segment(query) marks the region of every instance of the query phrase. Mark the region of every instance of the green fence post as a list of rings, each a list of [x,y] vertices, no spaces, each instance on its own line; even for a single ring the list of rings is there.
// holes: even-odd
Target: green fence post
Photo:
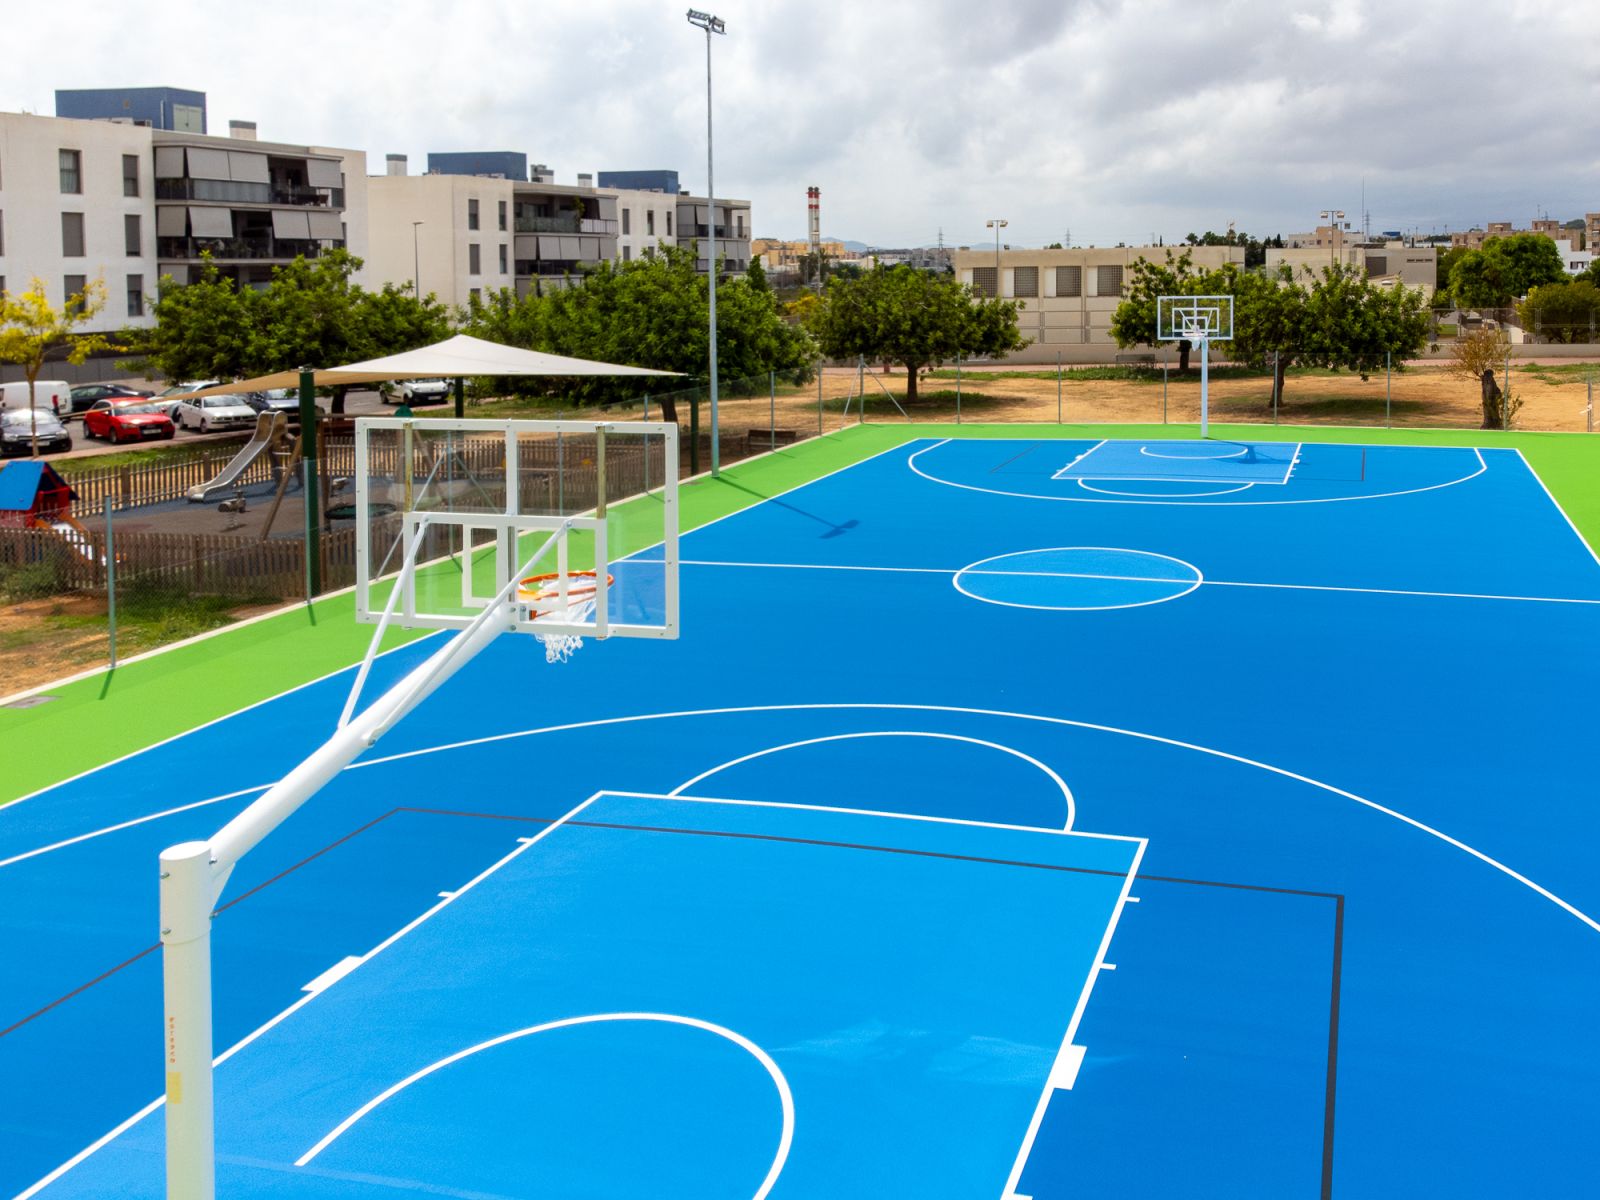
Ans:
[[[690,431],[690,476],[698,475],[699,447],[699,399],[697,395],[693,395],[690,399],[691,410]]]
[[[115,670],[117,663],[116,569],[114,541],[114,528],[113,507],[109,496],[104,506],[105,526],[105,560],[108,598],[109,668]]]
[[[455,419],[464,419],[464,377],[457,376],[454,381]]]
[[[317,409],[315,403],[315,377],[311,368],[303,367],[300,372],[300,415],[304,471],[305,545],[308,601],[321,593],[321,519],[319,508]]]
[[[1058,407],[1058,424],[1062,423],[1062,413],[1063,409],[1062,400],[1062,355],[1058,350],[1057,361]]]
[[[962,376],[961,372],[962,362],[961,356],[958,354],[957,363],[956,390],[956,423],[960,426],[961,420]]]
[[[1391,427],[1392,421],[1392,352],[1386,352],[1386,405],[1385,428]]]
[[[820,362],[817,368],[817,430],[819,438],[824,432],[823,401],[823,368]]]
[[[775,421],[775,372],[769,370],[769,432],[770,442],[769,449],[775,450],[776,446]]]

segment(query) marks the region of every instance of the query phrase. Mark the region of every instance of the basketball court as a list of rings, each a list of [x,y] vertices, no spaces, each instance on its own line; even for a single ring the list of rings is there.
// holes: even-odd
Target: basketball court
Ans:
[[[1583,1194],[1598,1174],[1600,954],[1589,700],[1600,661],[1600,564],[1517,450],[1220,439],[920,438],[679,536],[671,461],[644,431],[510,433],[502,455],[440,422],[373,422],[362,497],[395,506],[394,537],[367,547],[362,616],[441,632],[0,810],[1,951],[21,972],[0,1016],[0,1126],[12,1132],[0,1192],[51,1197],[162,1196],[166,1118],[156,860],[174,844],[217,837],[336,730],[505,598],[512,626],[480,648],[226,873],[212,929],[217,1193],[227,1196],[1071,1197]],[[438,437],[444,452],[395,452],[398,437]]]

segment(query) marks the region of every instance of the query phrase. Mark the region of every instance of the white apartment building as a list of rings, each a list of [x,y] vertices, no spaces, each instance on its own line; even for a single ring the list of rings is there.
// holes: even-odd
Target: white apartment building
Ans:
[[[1033,343],[1007,359],[1021,363],[1055,362],[1059,353],[1064,362],[1101,362],[1117,347],[1108,327],[1136,261],[1142,258],[1155,263],[1165,263],[1168,247],[1135,247],[1050,249],[957,250],[951,258],[959,282],[971,285],[978,294],[1020,300],[1019,331]],[[1209,271],[1230,262],[1243,266],[1245,248],[1224,246],[1171,247],[1173,255],[1188,251],[1195,268]]]
[[[449,305],[466,306],[471,298],[514,287],[518,295],[565,286],[602,262],[633,262],[655,246],[698,242],[700,270],[707,271],[709,204],[704,198],[666,192],[592,187],[582,174],[577,185],[559,185],[543,167],[535,167],[531,181],[497,175],[406,174],[406,156],[388,155],[388,173],[367,180],[369,232],[368,272],[375,284],[416,284],[421,295],[433,295]],[[725,200],[718,202],[717,253],[729,275],[748,270],[751,225],[749,201]]]
[[[0,113],[0,287],[21,292],[36,276],[44,281],[49,302],[57,306],[93,278],[105,282],[108,303],[83,329],[95,333],[154,323],[146,309],[162,276],[189,283],[206,253],[222,272],[245,286],[264,286],[275,267],[343,245],[359,256],[366,250],[365,153],[353,150],[324,149],[257,141],[253,124],[236,121],[230,138],[168,131],[122,122]]]
[[[129,125],[0,112],[0,290],[26,291],[34,278],[42,279],[49,302],[57,307],[91,280],[102,280],[108,293],[104,309],[83,328],[92,331],[109,331],[130,325],[149,326],[144,299],[153,294],[158,275],[152,130]]]

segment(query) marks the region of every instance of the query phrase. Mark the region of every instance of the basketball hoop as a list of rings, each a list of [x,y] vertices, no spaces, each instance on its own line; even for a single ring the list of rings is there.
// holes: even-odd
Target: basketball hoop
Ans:
[[[596,571],[573,571],[563,577],[558,573],[540,574],[519,579],[516,595],[517,601],[528,606],[528,619],[535,623],[534,635],[544,644],[547,663],[564,662],[583,644],[583,637],[568,633],[540,634],[536,626],[540,620],[567,623],[583,622],[592,619],[596,609],[598,583]],[[609,573],[605,577],[605,585],[609,590],[615,578]]]

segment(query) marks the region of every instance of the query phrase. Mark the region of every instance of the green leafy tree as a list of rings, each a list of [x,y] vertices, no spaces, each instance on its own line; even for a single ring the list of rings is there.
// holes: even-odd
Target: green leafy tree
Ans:
[[[1454,300],[1451,288],[1451,273],[1457,263],[1468,254],[1473,253],[1464,247],[1452,247],[1438,254],[1436,260],[1436,275],[1433,308],[1447,308],[1454,307]]]
[[[133,368],[171,380],[237,377],[247,372],[258,318],[259,293],[249,289],[239,290],[232,279],[222,275],[206,256],[196,282],[179,285],[169,276],[162,276],[152,311],[156,323],[153,328],[126,331],[126,341],[139,356],[132,364]]]
[[[1517,309],[1523,328],[1556,343],[1585,343],[1593,341],[1600,321],[1600,288],[1586,279],[1544,284],[1533,288]]]
[[[105,335],[80,333],[78,329],[101,311],[106,301],[106,290],[102,279],[89,280],[81,291],[67,296],[59,310],[50,304],[43,279],[33,277],[29,289],[17,295],[0,291],[0,361],[21,364],[29,390],[29,414],[35,413],[34,390],[41,371],[52,356],[77,365],[96,352],[122,348]],[[31,455],[38,456],[37,418],[31,416]]]
[[[746,281],[752,289],[758,292],[770,292],[771,290],[765,270],[759,258],[752,258],[748,266],[745,277]]]
[[[1587,269],[1576,276],[1574,280],[1591,283],[1596,286],[1600,286],[1600,258],[1595,258]]]
[[[1113,313],[1109,331],[1120,347],[1157,344],[1158,297],[1173,295],[1232,294],[1236,273],[1226,270],[1201,270],[1194,266],[1192,253],[1186,249],[1176,255],[1169,249],[1162,264],[1141,257],[1132,264],[1129,278],[1124,287],[1124,298]],[[1177,341],[1180,373],[1188,370],[1192,343],[1186,339]]]
[[[824,355],[834,359],[862,357],[875,362],[898,362],[907,368],[907,402],[916,402],[919,372],[960,356],[998,356],[1029,344],[1017,328],[1018,301],[980,298],[952,278],[919,271],[904,265],[879,266],[854,278],[836,278],[829,282],[822,305],[812,311],[808,324]]]
[[[1471,308],[1490,308],[1507,307],[1537,286],[1561,281],[1566,278],[1563,262],[1554,241],[1541,234],[1526,233],[1486,240],[1481,250],[1467,252],[1453,263],[1448,277],[1451,295],[1460,306]]]

